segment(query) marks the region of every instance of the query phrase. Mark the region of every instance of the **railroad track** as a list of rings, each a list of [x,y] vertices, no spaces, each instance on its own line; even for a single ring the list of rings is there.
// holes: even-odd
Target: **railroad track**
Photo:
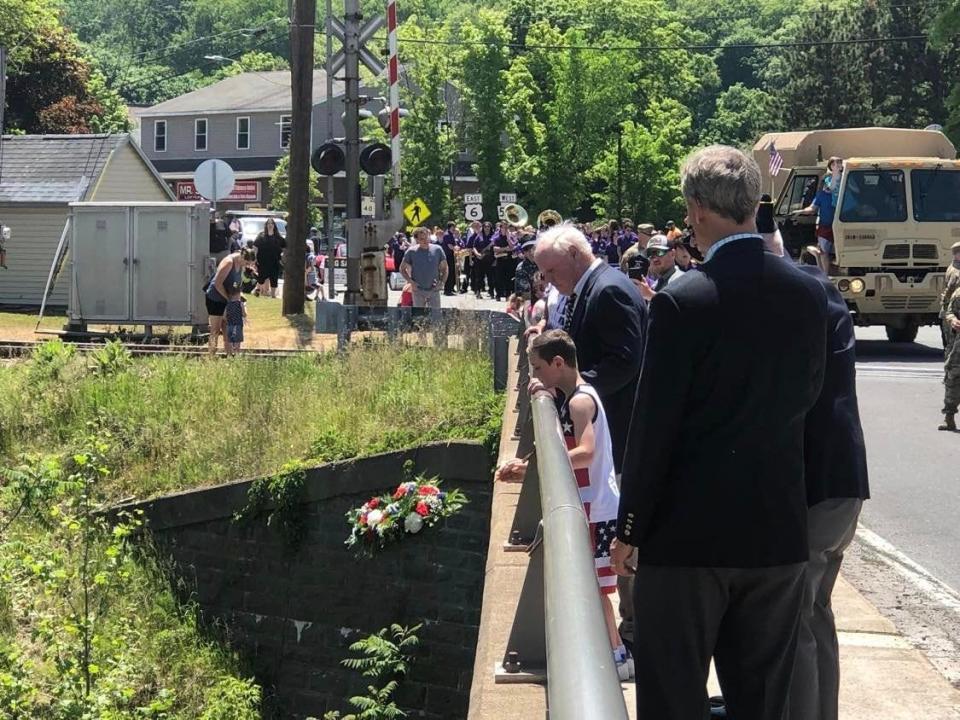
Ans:
[[[194,357],[208,357],[207,345],[186,345],[123,343],[132,355],[140,357],[169,354]],[[0,341],[0,358],[12,359],[28,356],[43,342],[39,341]],[[266,358],[293,357],[316,353],[318,351],[286,348],[282,349],[260,349],[253,348],[240,350],[239,356],[251,358]],[[104,348],[103,342],[78,342],[67,341],[80,352],[90,352]],[[222,349],[218,352],[222,356]]]

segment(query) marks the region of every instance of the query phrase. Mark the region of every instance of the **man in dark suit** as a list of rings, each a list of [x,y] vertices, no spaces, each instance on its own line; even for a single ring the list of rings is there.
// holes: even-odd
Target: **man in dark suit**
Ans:
[[[831,597],[845,551],[854,536],[863,500],[869,498],[866,454],[856,395],[855,340],[853,324],[842,296],[826,275],[815,266],[801,266],[822,285],[828,297],[828,344],[823,386],[818,400],[806,417],[804,441],[805,479],[808,510],[809,559],[806,570],[804,602],[796,662],[790,691],[789,716],[790,720],[838,720],[839,666],[838,642],[831,604]]]
[[[598,391],[610,425],[616,470],[619,474],[642,360],[646,319],[646,304],[626,275],[593,255],[589,242],[583,234],[570,224],[561,224],[542,234],[537,241],[534,260],[545,280],[555,286],[560,293],[567,296],[562,326],[571,335],[577,346],[577,359],[581,374]]]
[[[562,326],[573,338],[577,348],[577,359],[581,374],[597,391],[602,401],[609,425],[616,473],[619,477],[642,359],[646,324],[646,304],[633,284],[625,274],[594,255],[586,237],[571,224],[561,224],[542,234],[537,241],[534,260],[543,277],[567,297]],[[632,578],[620,577],[618,581],[619,610],[621,618],[620,632],[625,644],[632,649],[634,639],[632,603]]]
[[[713,146],[694,153],[681,168],[682,190],[704,264],[658,293],[651,302],[647,347],[624,460],[616,545],[611,552],[614,570],[628,574],[627,559],[636,546],[635,642],[637,716],[662,720],[690,720],[707,717],[706,679],[713,656],[730,716],[740,720],[780,720],[786,704],[799,631],[805,561],[808,557],[804,473],[804,419],[819,396],[824,373],[826,338],[826,299],[823,287],[784,259],[765,253],[754,219],[760,196],[760,172],[755,162],[734,147]]]

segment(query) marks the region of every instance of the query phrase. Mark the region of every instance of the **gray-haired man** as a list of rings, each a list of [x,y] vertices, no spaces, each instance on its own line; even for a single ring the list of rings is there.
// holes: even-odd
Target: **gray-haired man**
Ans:
[[[681,187],[698,247],[706,256],[701,271],[687,274],[652,297],[646,351],[624,457],[616,544],[611,550],[611,565],[618,574],[636,573],[634,604],[637,717],[665,720],[688,720],[709,715],[706,686],[710,660],[713,656],[730,717],[754,720],[779,720],[785,709],[797,645],[803,594],[803,572],[808,556],[806,490],[804,482],[804,420],[820,393],[825,367],[827,304],[824,288],[786,260],[766,253],[754,220],[760,197],[760,171],[753,160],[734,148],[713,145],[692,155],[681,168]],[[636,547],[636,569],[628,560]]]
[[[408,250],[404,255],[400,270],[404,278],[413,285],[413,297],[414,307],[440,308],[440,293],[449,271],[444,252],[440,246],[431,244],[429,230],[424,227],[418,227],[412,233],[417,246]]]

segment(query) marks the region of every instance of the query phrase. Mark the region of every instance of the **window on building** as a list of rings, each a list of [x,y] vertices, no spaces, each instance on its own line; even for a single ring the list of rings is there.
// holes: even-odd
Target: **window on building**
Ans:
[[[202,118],[195,120],[195,151],[207,151],[207,119]]]
[[[280,131],[281,147],[284,148],[289,148],[292,124],[292,115],[280,115]]]
[[[237,117],[236,146],[238,150],[245,150],[250,148],[250,117]]]
[[[166,152],[167,126],[165,120],[155,121],[154,146],[155,152]]]

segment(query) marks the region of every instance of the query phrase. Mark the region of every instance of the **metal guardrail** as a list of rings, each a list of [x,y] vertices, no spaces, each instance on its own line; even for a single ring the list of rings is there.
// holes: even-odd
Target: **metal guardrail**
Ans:
[[[525,389],[529,373],[521,378],[517,403],[519,438],[518,458],[534,450],[527,472],[511,536],[519,536],[533,511],[533,498],[523,496],[534,488],[543,514],[535,537],[527,549],[530,560],[503,662],[497,669],[497,682],[546,682],[550,720],[626,720],[628,716],[607,633],[596,576],[588,522],[560,428],[555,404],[548,393],[539,393],[531,399]],[[518,354],[522,369],[528,365],[523,340]]]

